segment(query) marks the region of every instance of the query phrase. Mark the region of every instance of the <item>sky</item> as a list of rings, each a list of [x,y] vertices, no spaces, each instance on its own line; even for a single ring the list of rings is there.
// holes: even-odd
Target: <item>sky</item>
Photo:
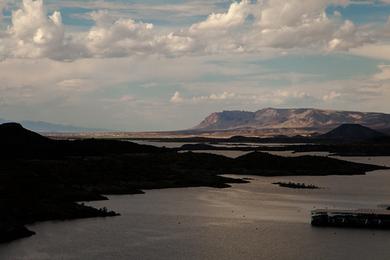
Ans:
[[[94,128],[133,131],[177,130],[191,128],[212,112],[226,110],[246,110],[255,111],[266,107],[289,108],[304,107],[339,110],[352,110],[390,113],[390,0],[246,0],[240,1],[208,0],[0,0],[0,118],[18,121],[23,120],[46,121]]]

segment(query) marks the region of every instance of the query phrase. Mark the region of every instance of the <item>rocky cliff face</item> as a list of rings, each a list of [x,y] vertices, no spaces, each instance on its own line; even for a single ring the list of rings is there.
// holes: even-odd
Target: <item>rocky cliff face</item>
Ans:
[[[209,116],[193,129],[202,131],[219,130],[261,129],[311,129],[321,131],[326,131],[342,124],[359,124],[376,129],[383,129],[390,128],[390,114],[378,113],[371,113],[347,111],[320,110],[318,109],[281,109],[267,108],[255,112],[237,111],[226,111],[218,113],[214,113]]]

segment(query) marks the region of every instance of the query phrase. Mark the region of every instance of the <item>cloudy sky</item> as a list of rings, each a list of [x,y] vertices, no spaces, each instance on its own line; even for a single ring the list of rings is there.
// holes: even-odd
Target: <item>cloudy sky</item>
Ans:
[[[134,131],[145,130],[168,130],[189,128],[212,112],[224,110],[256,110],[266,107],[309,107],[333,109],[390,112],[390,0],[375,1],[363,0],[260,0],[256,1],[196,0],[0,0],[0,118],[15,120],[37,120],[91,127]]]

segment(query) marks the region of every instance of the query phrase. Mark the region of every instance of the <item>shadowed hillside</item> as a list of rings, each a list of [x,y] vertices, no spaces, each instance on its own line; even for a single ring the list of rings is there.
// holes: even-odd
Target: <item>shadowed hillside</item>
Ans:
[[[323,139],[356,140],[367,140],[377,138],[385,137],[386,135],[383,133],[374,130],[364,126],[357,124],[344,124],[327,133],[322,135],[318,136],[318,138]]]
[[[6,146],[6,148],[12,148],[13,145],[19,145],[24,147],[31,146],[36,146],[34,145],[41,146],[46,144],[50,141],[49,139],[29,130],[23,128],[20,124],[16,123],[5,123],[0,125],[0,143],[2,146]]]
[[[53,140],[26,129],[17,123],[7,123],[0,125],[0,144],[3,149],[1,149],[0,154],[4,157],[16,157],[20,156],[25,157],[37,157],[52,158],[64,156],[79,155],[86,155],[121,154],[127,153],[160,152],[164,151],[164,149],[145,145],[140,145],[130,142],[124,142],[116,140],[94,139],[64,140]]]

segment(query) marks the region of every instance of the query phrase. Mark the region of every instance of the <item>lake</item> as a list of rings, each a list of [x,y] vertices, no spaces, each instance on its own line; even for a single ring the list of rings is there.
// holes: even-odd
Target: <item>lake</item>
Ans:
[[[105,206],[121,213],[120,217],[106,218],[98,218],[59,222],[46,222],[28,226],[38,235],[0,246],[0,259],[349,259],[390,259],[390,231],[355,229],[315,228],[310,225],[310,210],[318,208],[344,208],[348,209],[384,207],[390,203],[390,170],[373,172],[363,176],[280,177],[269,178],[248,176],[252,178],[251,183],[234,185],[229,189],[193,188],[150,190],[143,195],[110,196],[108,201],[88,203],[99,208]],[[322,188],[317,190],[295,190],[272,185],[276,181],[290,181],[316,185]],[[390,157],[351,157],[344,159],[390,166]]]

